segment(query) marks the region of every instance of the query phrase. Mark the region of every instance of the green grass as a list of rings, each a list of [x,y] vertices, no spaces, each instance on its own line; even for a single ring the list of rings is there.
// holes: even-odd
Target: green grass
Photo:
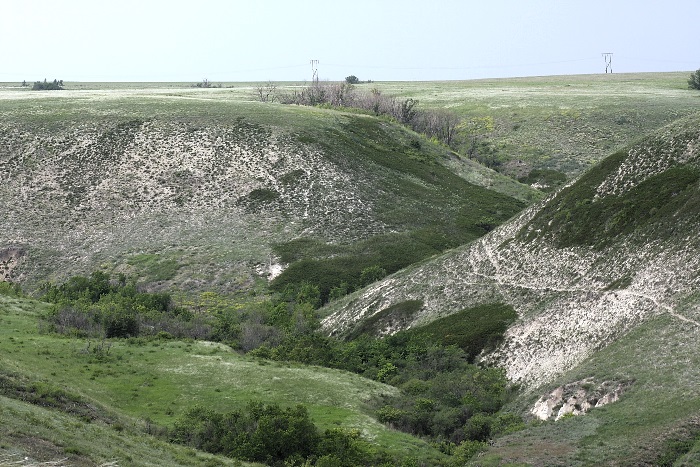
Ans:
[[[137,276],[148,282],[161,281],[172,279],[176,274],[178,270],[181,266],[176,259],[170,258],[162,258],[161,255],[141,253],[127,258],[126,263],[134,268]]]
[[[420,101],[419,107],[434,108],[447,108],[467,118],[478,117],[493,117],[496,129],[484,139],[495,148],[497,155],[505,161],[522,160],[531,168],[555,170],[572,178],[611,153],[631,143],[643,135],[675,120],[700,110],[700,99],[695,91],[687,89],[688,72],[669,73],[610,74],[492,79],[465,81],[373,83],[362,87],[366,89],[376,87],[386,94],[415,98]]]
[[[251,400],[288,406],[303,404],[308,407],[312,419],[322,430],[334,427],[359,429],[365,438],[402,458],[411,457],[434,461],[442,456],[423,441],[388,429],[370,416],[370,403],[376,398],[395,393],[397,389],[349,373],[316,367],[280,363],[244,357],[219,344],[191,341],[129,339],[112,341],[99,352],[94,350],[101,343],[39,333],[38,318],[48,305],[24,299],[0,296],[0,352],[3,356],[0,368],[5,395],[43,404],[41,417],[46,417],[47,409],[60,414],[59,421],[74,419],[73,425],[108,425],[92,434],[92,443],[97,443],[96,437],[113,425],[142,425],[148,421],[156,426],[170,427],[179,416],[197,404],[222,412],[244,407]],[[88,456],[109,456],[85,443],[73,443],[77,450]],[[4,428],[10,440],[27,428],[19,421]],[[91,411],[69,418],[67,407],[93,407]],[[50,437],[43,431],[38,437],[54,443],[61,438],[60,431]],[[33,407],[20,407],[13,401],[14,411],[37,412]],[[7,451],[27,449],[18,443],[8,443]],[[9,409],[3,408],[0,416],[10,416]],[[136,456],[125,447],[123,456]],[[75,439],[72,431],[65,434],[65,439]],[[21,394],[33,394],[31,399]],[[154,439],[153,444],[163,445]]]
[[[0,465],[54,465],[48,463],[61,462],[70,465],[108,465],[117,461],[119,465],[158,466],[164,465],[193,466],[243,465],[237,461],[196,451],[188,448],[174,445],[145,434],[143,424],[126,421],[121,424],[109,425],[85,422],[60,412],[13,399],[0,396]]]

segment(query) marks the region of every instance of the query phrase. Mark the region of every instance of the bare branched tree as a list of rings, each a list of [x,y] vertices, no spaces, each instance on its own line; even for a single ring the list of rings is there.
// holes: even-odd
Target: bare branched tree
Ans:
[[[274,82],[268,81],[267,83],[259,85],[256,89],[256,94],[258,98],[262,102],[273,102],[277,99],[276,92],[277,87]]]

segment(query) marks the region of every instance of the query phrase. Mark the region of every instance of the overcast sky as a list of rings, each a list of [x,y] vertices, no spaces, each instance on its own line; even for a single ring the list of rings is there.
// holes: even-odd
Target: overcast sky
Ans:
[[[363,80],[443,80],[546,75],[599,73],[606,71],[602,52],[612,52],[613,72],[686,71],[700,69],[700,0],[233,0],[3,0],[0,9],[0,81],[34,81],[46,78],[68,81],[199,81],[206,77],[211,81],[311,80],[312,76],[311,60],[317,60],[320,80],[341,80],[352,74]]]

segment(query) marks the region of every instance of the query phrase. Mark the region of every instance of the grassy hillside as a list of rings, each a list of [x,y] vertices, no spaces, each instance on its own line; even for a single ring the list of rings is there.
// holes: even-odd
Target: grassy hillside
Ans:
[[[384,93],[418,99],[421,106],[428,108],[446,108],[468,119],[476,117],[493,119],[494,129],[483,138],[484,149],[503,162],[502,170],[518,177],[531,169],[550,170],[565,174],[570,178],[581,173],[610,154],[632,143],[641,137],[677,119],[700,110],[700,97],[697,92],[687,89],[689,72],[670,73],[609,74],[535,77],[464,81],[374,83],[361,86],[368,87],[375,86]]]
[[[0,189],[3,229],[0,240],[6,276],[32,285],[100,268],[135,275],[162,288],[177,286],[188,291],[212,288],[227,292],[254,289],[283,269],[277,249],[291,241],[328,246],[323,254],[302,248],[295,258],[317,261],[339,256],[356,263],[357,275],[368,265],[369,257],[403,243],[403,251],[415,251],[410,258],[395,258],[389,253],[381,267],[390,271],[477,237],[523,208],[524,202],[469,183],[445,163],[450,160],[465,172],[488,173],[487,169],[454,159],[455,155],[392,123],[370,117],[320,109],[236,101],[227,97],[228,90],[172,95],[162,90],[103,90],[52,94],[5,91],[0,112],[0,169],[7,179]],[[491,172],[488,177],[522,199],[538,197],[532,189]]]
[[[244,357],[219,344],[191,341],[129,339],[104,341],[73,338],[43,333],[40,318],[48,306],[39,302],[0,295],[0,392],[0,460],[30,457],[42,462],[67,458],[76,465],[92,465],[113,462],[123,465],[161,465],[165,460],[172,465],[229,464],[226,460],[170,445],[147,434],[157,434],[162,427],[171,427],[180,416],[196,405],[224,412],[244,407],[250,400],[286,406],[305,404],[314,423],[322,429],[340,427],[359,430],[363,437],[401,458],[416,458],[431,462],[443,456],[424,441],[389,429],[370,416],[369,402],[395,394],[395,388],[345,372],[309,366],[284,364]],[[45,427],[36,426],[46,421]]]
[[[537,399],[573,384],[563,402],[552,402],[549,422],[499,442],[498,456],[518,461],[562,465],[589,465],[601,462],[657,465],[665,450],[682,451],[678,442],[690,449],[697,433],[697,415],[694,343],[700,330],[698,290],[700,247],[696,233],[700,223],[699,142],[700,117],[696,115],[676,121],[603,161],[575,182],[474,243],[394,275],[331,306],[324,325],[329,332],[347,332],[376,315],[383,318],[400,303],[420,303],[420,307],[394,329],[416,326],[456,313],[468,306],[504,303],[514,307],[518,317],[495,352],[481,356],[482,360],[503,366],[512,380],[521,382],[525,391],[516,407],[534,418]],[[620,400],[575,419],[553,420],[568,398],[582,391],[568,411],[581,406],[583,395],[617,385],[620,390],[605,397]],[[604,389],[592,401],[601,400]]]
[[[697,462],[700,450],[695,341],[700,327],[700,242],[696,234],[700,224],[699,99],[685,88],[685,74],[647,74],[432,83],[371,83],[385,93],[417,98],[427,107],[453,109],[465,118],[492,118],[495,127],[479,143],[515,172],[536,169],[526,183],[581,175],[576,182],[520,212],[541,194],[463,158],[387,120],[355,113],[253,102],[254,83],[219,89],[196,89],[179,85],[106,88],[102,85],[77,84],[58,95],[0,88],[0,207],[0,279],[18,280],[28,288],[99,269],[138,278],[141,287],[178,290],[178,302],[200,312],[207,300],[223,300],[232,307],[261,300],[254,295],[305,281],[317,284],[323,301],[370,284],[324,308],[326,333],[353,337],[411,328],[408,337],[459,345],[471,359],[502,366],[523,391],[508,409],[529,419],[529,428],[499,439],[478,460],[479,465],[519,464],[554,465],[666,465]],[[74,464],[217,465],[232,461],[169,445],[154,436],[197,404],[223,412],[244,407],[249,400],[288,405],[302,402],[319,428],[349,427],[396,456],[430,464],[445,458],[434,445],[387,428],[372,417],[371,402],[397,395],[398,389],[342,371],[249,358],[208,342],[134,338],[106,341],[48,334],[40,320],[45,303],[0,296],[0,463],[53,461],[66,458]],[[610,403],[573,417],[588,401]],[[386,360],[380,380],[398,369]],[[408,380],[409,393],[428,384]],[[230,295],[198,295],[208,289]],[[427,401],[418,398],[405,415]]]

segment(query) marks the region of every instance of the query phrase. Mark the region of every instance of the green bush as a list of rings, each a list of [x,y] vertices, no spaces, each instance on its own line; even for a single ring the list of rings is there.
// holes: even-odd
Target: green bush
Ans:
[[[360,287],[365,287],[368,285],[381,279],[387,275],[387,271],[383,268],[378,265],[374,265],[369,267],[362,270],[360,276],[359,283],[360,281]]]
[[[312,465],[304,462],[319,459],[316,465],[341,466],[377,465],[382,455],[375,453],[357,430],[330,429],[321,434],[311,420],[305,407],[301,405],[284,409],[275,404],[269,405],[251,401],[245,409],[224,414],[199,406],[193,408],[177,420],[169,435],[171,441],[187,445],[212,453],[222,454],[239,459],[273,465]]]
[[[19,284],[10,282],[0,281],[0,295],[4,295],[12,297],[22,297],[23,293],[21,288]]]
[[[690,79],[688,81],[689,87],[692,89],[700,90],[700,68],[690,75]]]
[[[457,466],[463,466],[473,457],[480,452],[484,451],[488,448],[488,444],[486,442],[469,440],[464,440],[455,450],[453,456],[453,461],[452,465]]]
[[[119,308],[115,308],[108,311],[103,314],[103,322],[105,337],[110,338],[114,337],[118,338],[137,337],[139,334],[139,324],[136,313],[131,310]]]
[[[54,79],[53,82],[48,82],[45,78],[44,81],[36,81],[33,85],[32,90],[59,90],[63,89],[64,83],[63,85],[63,80],[58,80]]]
[[[101,272],[94,272],[89,277],[79,276],[72,277],[60,285],[47,284],[43,286],[43,300],[57,304],[46,316],[49,330],[65,334],[74,334],[88,337],[136,337],[144,332],[153,335],[163,332],[178,338],[187,337],[199,339],[209,338],[213,332],[210,322],[215,322],[213,318],[202,315],[195,316],[190,310],[177,307],[173,304],[170,294],[162,293],[139,292],[133,283],[128,283],[125,277],[120,276],[117,281],[112,281],[108,274]],[[229,335],[234,329],[227,329]]]

